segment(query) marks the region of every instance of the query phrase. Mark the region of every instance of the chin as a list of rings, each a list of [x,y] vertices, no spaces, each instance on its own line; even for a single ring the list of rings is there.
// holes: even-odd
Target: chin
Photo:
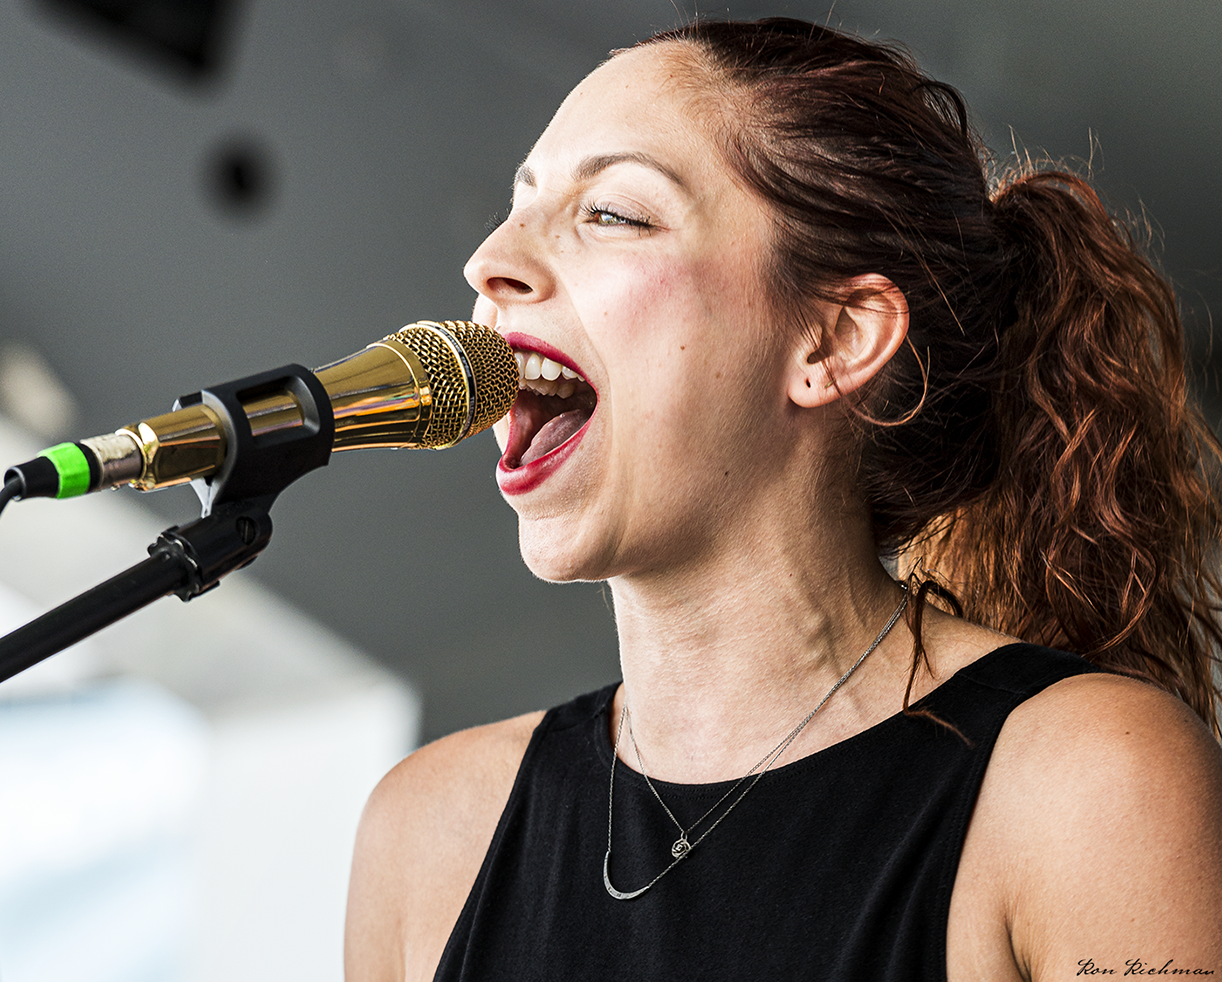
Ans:
[[[559,521],[546,522],[519,519],[519,547],[523,561],[533,574],[544,581],[560,583],[597,581],[608,577],[602,555],[592,555],[591,550],[582,547],[581,539]],[[541,524],[552,527],[544,529],[538,528]]]

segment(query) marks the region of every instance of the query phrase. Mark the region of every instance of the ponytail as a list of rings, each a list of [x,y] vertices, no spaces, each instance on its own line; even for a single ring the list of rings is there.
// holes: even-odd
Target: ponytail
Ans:
[[[1014,322],[1002,331],[993,410],[1000,468],[989,489],[942,520],[927,557],[937,571],[945,569],[967,617],[1026,640],[1074,651],[1105,668],[1149,680],[1178,695],[1218,732],[1219,690],[1214,668],[1220,648],[1218,550],[1222,525],[1216,491],[1222,448],[1188,398],[1183,359],[1183,332],[1171,287],[1135,249],[1129,229],[1113,221],[1087,182],[1064,172],[1027,173],[1002,184],[993,196],[994,220],[1020,274],[1014,286]]]

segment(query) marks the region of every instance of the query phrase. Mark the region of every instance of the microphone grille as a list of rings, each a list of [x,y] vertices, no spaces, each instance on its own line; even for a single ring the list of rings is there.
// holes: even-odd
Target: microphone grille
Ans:
[[[492,329],[469,321],[421,321],[407,326],[389,337],[414,350],[422,365],[432,390],[432,405],[428,424],[417,445],[428,448],[443,448],[489,427],[509,411],[519,389],[518,368],[511,349],[502,337]]]

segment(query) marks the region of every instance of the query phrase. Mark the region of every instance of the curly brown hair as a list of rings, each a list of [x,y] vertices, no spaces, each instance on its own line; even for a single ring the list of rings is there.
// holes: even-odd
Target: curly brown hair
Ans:
[[[1187,395],[1181,322],[1172,288],[1137,247],[1129,227],[1110,215],[1086,180],[1064,169],[998,168],[972,126],[958,91],[925,75],[905,50],[800,21],[775,18],[751,23],[698,21],[643,43],[681,43],[699,77],[693,98],[715,97],[711,117],[728,163],[773,208],[776,241],[769,272],[779,311],[801,311],[812,297],[845,301],[842,283],[866,273],[883,273],[906,295],[910,316],[908,344],[856,401],[851,418],[859,489],[871,508],[879,555],[902,559],[921,602],[931,592],[949,594],[967,618],[1026,640],[1074,651],[1105,668],[1147,679],[1180,696],[1218,733],[1219,686],[1215,670],[1222,641],[1218,549],[1222,527],[1218,482],[1222,448]],[[919,602],[913,608],[914,674],[923,660]]]

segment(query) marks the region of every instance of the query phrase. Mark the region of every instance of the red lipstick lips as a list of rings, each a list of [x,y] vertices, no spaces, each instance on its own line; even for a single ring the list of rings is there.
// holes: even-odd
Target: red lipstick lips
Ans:
[[[497,468],[498,485],[504,495],[523,494],[536,488],[556,471],[580,445],[597,405],[597,395],[593,387],[583,381],[572,395],[564,398],[534,389],[525,382],[511,410],[508,444]],[[516,352],[536,352],[579,374],[579,370],[564,353],[534,337],[518,333],[506,333],[505,339]]]

